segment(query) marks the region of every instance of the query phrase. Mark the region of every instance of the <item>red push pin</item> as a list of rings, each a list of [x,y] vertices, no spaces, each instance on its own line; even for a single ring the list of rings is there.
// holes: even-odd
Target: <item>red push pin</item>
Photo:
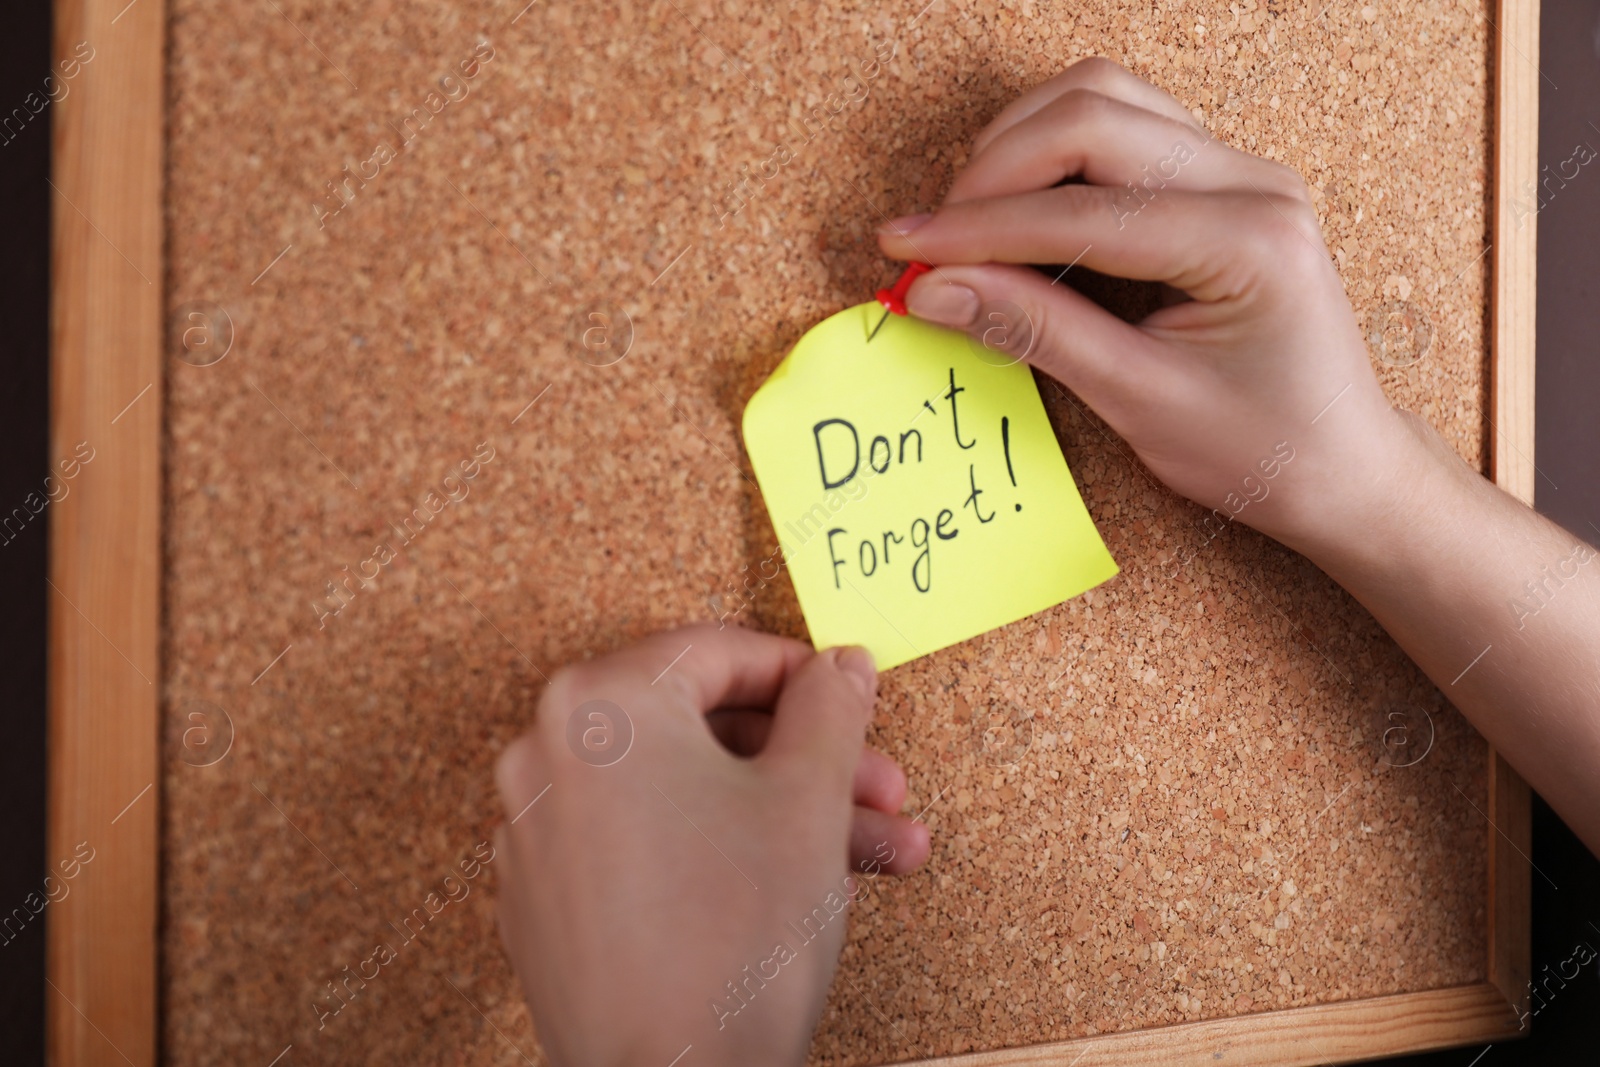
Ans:
[[[923,274],[933,269],[931,265],[923,262],[911,262],[890,289],[878,289],[875,295],[878,302],[884,306],[886,310],[883,316],[868,336],[869,344],[887,320],[890,313],[903,316],[907,314],[905,299],[907,292],[914,281]]]

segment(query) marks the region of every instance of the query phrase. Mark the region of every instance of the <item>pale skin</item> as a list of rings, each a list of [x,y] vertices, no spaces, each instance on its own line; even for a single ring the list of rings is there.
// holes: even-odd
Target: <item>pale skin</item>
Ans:
[[[1536,788],[1590,849],[1600,854],[1600,554],[1472,471],[1423,421],[1393,408],[1381,388],[1298,174],[1213,141],[1176,99],[1104,60],[1085,60],[1016,100],[984,130],[939,211],[886,224],[878,237],[886,255],[938,264],[909,290],[911,313],[976,335],[991,327],[981,305],[1001,299],[1023,309],[1034,326],[1027,361],[1087,402],[1169,488],[1304,553],[1359,600],[1486,738]],[[502,833],[501,927],[545,1049],[556,1065],[664,1065],[692,1045],[683,1064],[802,1063],[834,968],[848,907],[805,942],[788,924],[826,900],[870,892],[873,878],[915,869],[930,854],[926,827],[900,813],[907,783],[891,759],[863,747],[876,681],[861,650],[824,650],[765,635],[705,627],[669,634],[559,673],[541,703],[533,728],[501,757],[497,781],[510,818]],[[1181,300],[1132,325],[1022,263],[1076,263],[1109,275],[1167,284]],[[626,709],[637,733],[631,751],[612,767],[590,767],[573,754],[565,735],[574,708],[601,697]],[[1254,489],[1283,442],[1295,451],[1259,500]],[[650,682],[685,646],[693,646],[658,682]],[[797,947],[788,960],[773,953],[778,940]],[[1155,170],[1162,184],[1129,192]]]

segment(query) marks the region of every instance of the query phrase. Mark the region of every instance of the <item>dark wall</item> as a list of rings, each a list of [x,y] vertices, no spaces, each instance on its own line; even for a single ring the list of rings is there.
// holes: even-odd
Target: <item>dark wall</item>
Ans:
[[[25,124],[0,131],[0,205],[4,205],[3,281],[0,285],[0,515],[8,515],[32,493],[41,493],[48,468],[48,283],[50,107],[45,106]],[[47,507],[15,536],[0,532],[0,705],[0,918],[25,905],[29,893],[42,893],[45,868],[45,580]],[[0,1045],[6,1065],[43,1063],[44,918],[41,914],[12,938],[0,931]],[[0,116],[28,106],[29,93],[41,93],[50,65],[51,6],[43,0],[28,0],[9,9],[0,39]]]
[[[1589,542],[1600,542],[1600,351],[1600,153],[1600,39],[1600,4],[1593,0],[1544,0],[1542,19],[1542,82],[1540,132],[1540,161],[1556,179],[1543,183],[1543,205],[1538,216],[1538,260],[1536,462],[1542,473],[1537,482],[1537,508]],[[1577,176],[1563,183],[1559,175],[1576,170]],[[1594,155],[1586,166],[1575,161]]]

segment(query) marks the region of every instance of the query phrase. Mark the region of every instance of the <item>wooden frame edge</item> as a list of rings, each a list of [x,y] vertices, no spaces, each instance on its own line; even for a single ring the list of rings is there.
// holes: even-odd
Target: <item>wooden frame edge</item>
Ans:
[[[1492,220],[1490,410],[1488,420],[1490,475],[1498,486],[1532,506],[1535,492],[1536,226],[1516,204],[1517,192],[1535,187],[1538,179],[1539,92],[1539,0],[1500,0],[1495,51]],[[1531,968],[1531,793],[1525,781],[1491,748],[1488,771],[1489,928],[1487,978],[1517,1011],[1524,1005]]]
[[[914,1062],[933,1067],[1212,1067],[1221,1060],[1233,1067],[1294,1067],[1349,1062],[1463,1044],[1497,1041],[1519,1033],[1516,1015],[1493,984],[1482,982],[1476,984],[1114,1033],[1014,1049],[958,1055]]]
[[[1531,506],[1534,498],[1536,471],[1534,463],[1536,296],[1536,221],[1517,202],[1518,191],[1535,189],[1538,177],[1539,39],[1539,0],[1500,0],[1498,38],[1495,57],[1492,218],[1490,410],[1488,422],[1490,475],[1496,484]]]
[[[1487,977],[1509,1006],[1520,1015],[1526,1009],[1531,975],[1531,814],[1531,792],[1526,782],[1491,748],[1489,780],[1489,836]]]
[[[162,192],[165,14],[163,0],[56,0],[53,61],[77,64],[73,87],[52,108],[51,460],[88,457],[71,490],[50,512],[48,699],[49,726],[48,851],[51,873],[70,881],[71,892],[46,910],[46,1041],[48,1062],[62,1067],[119,1062],[154,1067],[158,1045],[159,775],[161,438]]]

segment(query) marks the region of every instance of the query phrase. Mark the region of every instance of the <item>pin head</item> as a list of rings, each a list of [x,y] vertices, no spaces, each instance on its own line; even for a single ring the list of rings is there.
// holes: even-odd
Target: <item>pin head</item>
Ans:
[[[931,265],[923,262],[911,262],[890,289],[878,289],[875,297],[888,311],[901,316],[907,314],[905,299],[911,285],[918,277],[932,269]]]
[[[919,262],[911,262],[891,288],[878,289],[874,297],[886,308],[885,313],[870,333],[867,340],[869,344],[887,320],[890,313],[903,316],[907,314],[905,299],[911,285],[918,277],[932,269],[930,264]]]

